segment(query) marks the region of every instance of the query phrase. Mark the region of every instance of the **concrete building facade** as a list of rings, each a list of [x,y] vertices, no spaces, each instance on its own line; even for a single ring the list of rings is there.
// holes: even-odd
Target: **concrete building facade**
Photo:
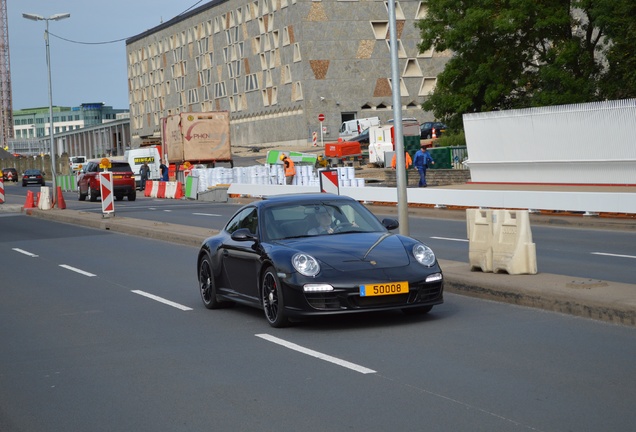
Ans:
[[[393,117],[388,10],[388,2],[381,0],[214,0],[127,40],[126,47],[128,71],[132,147],[159,142],[163,117],[181,112],[229,111],[231,116],[231,139],[234,146],[305,145],[311,141],[314,131],[328,141],[336,140],[341,122],[357,118],[377,117],[384,123]],[[437,74],[442,71],[451,53],[431,51],[420,53],[417,46],[421,39],[415,23],[425,17],[426,9],[420,1],[396,1],[396,12],[402,117],[416,117],[419,121],[432,120],[432,114],[422,111],[421,104],[435,87]],[[325,119],[321,126],[318,114],[324,114]]]

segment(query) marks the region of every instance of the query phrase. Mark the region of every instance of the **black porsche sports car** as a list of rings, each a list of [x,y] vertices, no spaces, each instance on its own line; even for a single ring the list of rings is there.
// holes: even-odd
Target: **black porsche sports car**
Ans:
[[[268,323],[274,327],[284,327],[292,317],[400,309],[406,313],[428,313],[434,305],[443,303],[443,276],[433,251],[417,239],[389,232],[399,227],[395,219],[385,219],[381,222],[364,206],[350,197],[328,194],[298,194],[269,197],[246,205],[237,211],[220,233],[205,240],[198,253],[197,266],[200,293],[206,309],[216,309],[236,302],[263,309]]]

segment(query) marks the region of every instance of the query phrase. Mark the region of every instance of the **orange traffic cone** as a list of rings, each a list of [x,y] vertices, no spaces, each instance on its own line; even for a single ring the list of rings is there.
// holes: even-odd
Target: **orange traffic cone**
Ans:
[[[432,139],[437,139],[436,131],[435,128],[432,128]]]
[[[27,191],[26,200],[25,199],[24,209],[33,208],[35,207],[34,202],[34,195],[32,191]]]
[[[60,209],[66,209],[65,201],[63,196],[61,186],[57,186],[57,199],[56,204],[59,210]]]

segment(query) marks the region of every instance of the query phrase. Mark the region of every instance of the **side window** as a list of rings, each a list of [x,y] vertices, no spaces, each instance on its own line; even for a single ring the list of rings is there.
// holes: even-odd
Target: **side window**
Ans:
[[[258,224],[257,213],[255,208],[246,208],[231,219],[226,226],[226,231],[232,233],[237,230],[241,228],[248,228],[252,234],[256,234]]]
[[[241,228],[245,228],[249,229],[252,234],[256,234],[257,233],[258,223],[258,218],[256,209],[254,208],[251,212],[247,214],[245,218],[242,219],[241,224]]]

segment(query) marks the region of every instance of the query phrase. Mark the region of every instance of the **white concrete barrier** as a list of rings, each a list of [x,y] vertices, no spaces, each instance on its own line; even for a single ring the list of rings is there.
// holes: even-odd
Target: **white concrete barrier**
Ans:
[[[493,210],[477,209],[467,209],[467,220],[472,224],[468,227],[469,245],[469,262],[472,271],[478,269],[484,272],[493,272],[493,248],[492,244],[493,238]]]
[[[52,208],[52,203],[51,188],[46,186],[42,186],[40,189],[40,198],[38,202],[38,208],[42,210],[48,210]]]
[[[547,210],[587,212],[636,213],[636,193],[626,192],[577,192],[568,190],[549,192],[541,190],[468,190],[431,187],[427,188],[407,188],[407,199],[410,204],[423,204],[453,206]],[[294,193],[320,192],[319,186],[310,186],[304,187],[294,186],[241,184],[232,183],[227,192],[231,195],[245,195],[257,197],[261,196]],[[397,189],[393,187],[344,187],[340,189],[340,194],[349,196],[360,201],[397,203]]]
[[[501,272],[505,272],[509,274],[537,274],[536,249],[536,245],[533,243],[530,225],[529,214],[528,210],[497,210],[493,212],[497,215],[493,220],[493,233],[494,237],[492,243],[492,271],[496,273]]]

